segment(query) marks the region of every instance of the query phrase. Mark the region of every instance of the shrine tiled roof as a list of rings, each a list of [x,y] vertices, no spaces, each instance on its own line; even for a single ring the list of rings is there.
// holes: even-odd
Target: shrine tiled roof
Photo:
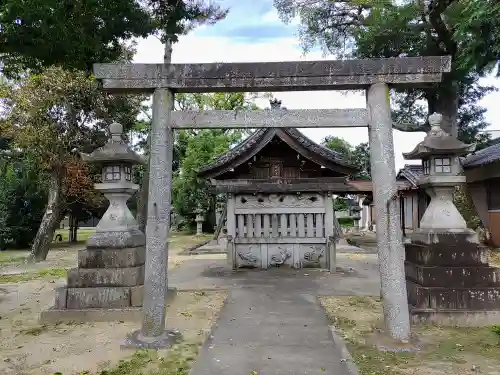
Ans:
[[[360,169],[345,158],[342,154],[315,143],[295,128],[262,128],[254,132],[247,138],[239,144],[222,155],[211,164],[199,170],[199,174],[203,176],[215,174],[218,175],[223,173],[248,160],[255,155],[261,150],[275,137],[282,139],[293,148],[300,153],[299,149],[304,149],[315,156],[316,162],[321,161],[330,163],[342,167],[350,173],[355,173]]]
[[[403,167],[405,168],[400,169],[397,175],[397,179],[404,178],[410,182],[410,183],[413,187],[417,187],[418,185],[418,181],[423,174],[423,169],[422,165],[418,164],[412,165],[408,164]]]
[[[478,151],[472,153],[465,157],[461,159],[461,163],[464,168],[470,168],[482,166],[491,163],[495,162],[500,160],[500,139],[498,138],[491,141],[492,145]]]

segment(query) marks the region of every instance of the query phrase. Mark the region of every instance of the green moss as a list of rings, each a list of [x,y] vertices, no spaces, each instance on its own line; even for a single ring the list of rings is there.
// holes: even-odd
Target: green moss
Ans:
[[[415,359],[415,354],[411,353],[401,353],[385,352],[377,350],[375,347],[361,344],[348,343],[347,346],[349,351],[352,353],[353,359],[357,366],[361,375],[396,375],[402,373],[397,369],[402,369]]]
[[[46,325],[42,325],[42,326],[33,327],[28,329],[25,329],[21,330],[21,333],[25,335],[38,336],[44,332],[48,329]]]
[[[0,265],[6,264],[19,263],[23,262],[26,258],[27,257],[23,256],[13,255],[13,251],[9,251],[7,252],[0,252]]]
[[[98,375],[188,375],[190,369],[192,364],[195,359],[198,352],[199,343],[187,343],[183,342],[167,350],[166,354],[163,358],[157,351],[140,350],[136,352],[128,358],[120,361],[117,365],[109,369],[103,370]],[[85,371],[79,375],[87,374]]]
[[[413,352],[387,352],[378,350],[375,343],[385,340],[386,336],[383,332],[383,316],[380,300],[372,297],[329,297],[322,302],[333,324],[343,333],[346,344],[361,375],[397,375],[405,373],[404,369],[411,369],[412,373],[416,375],[427,374],[426,369],[430,368],[441,369],[447,363],[451,365],[466,368],[472,364],[481,367],[491,365],[495,367],[500,366],[500,333],[500,329],[494,326],[477,328],[467,327],[442,327],[434,325],[416,325],[412,327],[412,331],[420,341],[421,350]],[[443,374],[449,374],[443,370]]]
[[[48,280],[53,280],[61,278],[65,278],[67,275],[67,270],[63,268],[51,268],[33,272],[29,272],[17,274],[8,275],[0,275],[0,284],[4,284],[24,282],[41,279]]]

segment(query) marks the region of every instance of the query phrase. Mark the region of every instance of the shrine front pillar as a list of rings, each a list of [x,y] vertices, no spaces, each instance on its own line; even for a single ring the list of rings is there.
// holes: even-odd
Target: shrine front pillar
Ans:
[[[376,215],[376,234],[381,283],[381,292],[386,324],[392,338],[405,342],[410,339],[410,324],[405,280],[404,253],[398,203],[394,198],[397,192],[392,123],[390,104],[389,89],[386,83],[376,83],[367,90],[367,99],[369,119],[369,133],[371,170],[373,187],[373,198]]]

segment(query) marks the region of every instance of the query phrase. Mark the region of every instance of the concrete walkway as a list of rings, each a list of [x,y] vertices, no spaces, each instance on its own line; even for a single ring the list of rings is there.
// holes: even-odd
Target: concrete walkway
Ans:
[[[360,254],[359,248],[343,245],[337,257],[337,272],[332,274],[323,270],[281,268],[265,270],[227,270],[225,259],[193,259],[170,271],[168,277],[169,285],[180,290],[220,289],[228,290],[229,296],[210,339],[205,343],[189,375],[348,375],[348,367],[341,357],[341,350],[333,344],[328,320],[316,297],[323,295],[380,295],[377,254]]]
[[[341,357],[340,350],[333,345],[327,318],[315,296],[291,289],[287,285],[285,276],[282,282],[277,283],[274,288],[235,288],[230,290],[227,302],[221,313],[220,318],[211,338],[205,344],[189,375],[297,375],[301,374],[316,375],[348,375],[347,367]]]

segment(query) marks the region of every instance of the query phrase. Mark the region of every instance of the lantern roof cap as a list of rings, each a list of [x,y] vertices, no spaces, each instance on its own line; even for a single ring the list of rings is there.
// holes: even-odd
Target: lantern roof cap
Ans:
[[[95,164],[114,163],[145,164],[145,161],[143,157],[130,148],[130,146],[123,133],[123,127],[120,123],[114,122],[109,127],[110,136],[106,144],[89,154],[81,154],[83,160],[87,162]]]
[[[422,159],[430,156],[437,155],[460,156],[465,155],[475,150],[476,144],[466,144],[444,131],[441,127],[442,115],[437,113],[434,113],[429,116],[428,120],[431,128],[422,142],[419,143],[411,152],[403,153],[403,157],[407,160],[411,160]]]

